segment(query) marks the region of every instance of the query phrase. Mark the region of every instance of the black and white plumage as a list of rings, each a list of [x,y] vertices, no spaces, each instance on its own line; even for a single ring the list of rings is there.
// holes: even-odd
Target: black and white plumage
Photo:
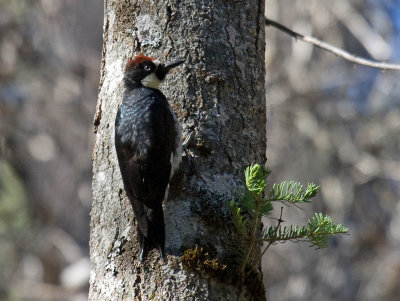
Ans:
[[[164,79],[169,70],[184,62],[180,61],[164,65],[154,58],[139,55],[127,63],[124,77],[125,91],[122,103],[118,111],[115,123],[115,146],[125,190],[133,208],[138,226],[138,231],[141,247],[140,260],[144,260],[149,250],[155,247],[159,249],[161,255],[164,259],[165,253],[165,229],[162,203],[167,197],[170,178],[178,168],[182,158],[181,127],[172,109],[168,103],[165,96],[158,90],[159,83]]]

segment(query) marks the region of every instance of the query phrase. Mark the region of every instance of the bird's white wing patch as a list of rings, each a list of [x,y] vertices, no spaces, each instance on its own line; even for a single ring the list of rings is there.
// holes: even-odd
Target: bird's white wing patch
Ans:
[[[171,166],[171,173],[170,177],[174,176],[173,175],[178,169],[182,160],[182,140],[181,142],[182,136],[182,132],[181,127],[179,121],[176,116],[171,107],[169,107],[169,108],[174,119],[175,129],[176,135],[174,145],[175,143],[175,148],[173,152],[171,154],[171,160],[170,158]]]

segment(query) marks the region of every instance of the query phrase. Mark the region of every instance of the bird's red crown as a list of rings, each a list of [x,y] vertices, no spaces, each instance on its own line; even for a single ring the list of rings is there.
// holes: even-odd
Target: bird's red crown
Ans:
[[[129,59],[127,64],[126,66],[126,70],[131,69],[135,69],[142,63],[146,61],[152,61],[156,60],[156,58],[150,57],[143,55],[139,54],[141,55],[136,55],[133,59]]]

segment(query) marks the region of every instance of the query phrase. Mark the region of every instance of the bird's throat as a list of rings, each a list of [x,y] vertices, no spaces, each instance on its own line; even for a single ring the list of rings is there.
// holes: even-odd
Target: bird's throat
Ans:
[[[142,85],[146,87],[157,89],[159,89],[160,83],[160,81],[157,76],[153,73],[151,73],[141,80]]]

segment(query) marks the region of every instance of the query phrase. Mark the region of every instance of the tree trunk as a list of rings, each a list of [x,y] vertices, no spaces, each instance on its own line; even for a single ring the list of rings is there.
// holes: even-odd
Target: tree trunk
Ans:
[[[96,135],[93,157],[93,199],[90,246],[92,265],[89,300],[261,300],[265,299],[261,274],[255,268],[248,280],[239,282],[235,270],[242,258],[244,245],[235,243],[234,233],[227,204],[243,184],[243,169],[251,163],[265,163],[265,126],[266,122],[264,76],[264,1],[195,1],[164,1],[106,0],[105,5],[103,54],[97,111],[94,122]],[[114,147],[114,121],[123,93],[123,70],[128,58],[140,53],[158,58],[161,62],[182,57],[187,61],[168,76],[161,88],[174,109],[181,123],[184,137],[193,132],[189,152],[193,168],[186,161],[180,179],[171,185],[170,196],[164,207],[166,230],[166,247],[168,262],[163,263],[156,251],[151,252],[143,264],[139,264],[139,248],[133,211],[124,191]],[[191,250],[183,255],[183,250]]]

